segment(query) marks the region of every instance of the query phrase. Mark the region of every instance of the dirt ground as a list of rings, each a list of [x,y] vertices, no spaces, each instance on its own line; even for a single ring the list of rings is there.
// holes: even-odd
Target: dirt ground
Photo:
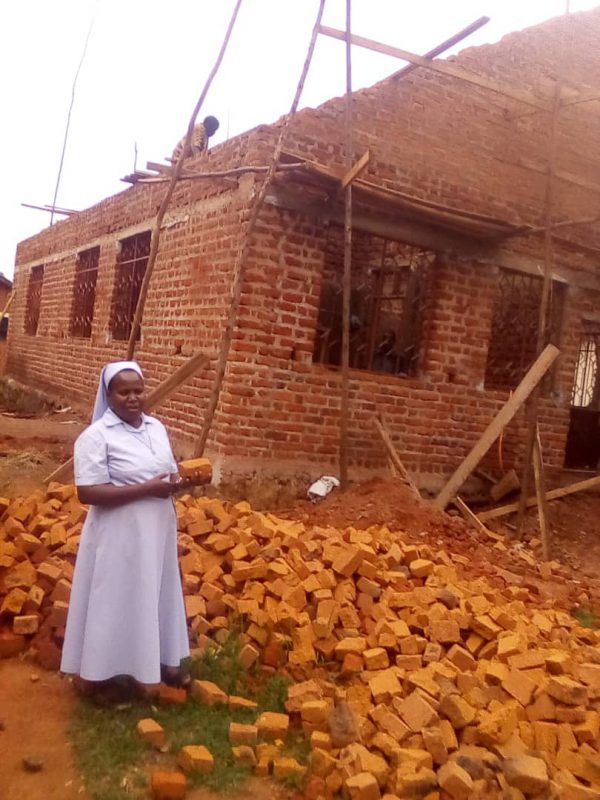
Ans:
[[[69,683],[57,674],[45,671],[26,661],[11,659],[0,661],[0,721],[4,729],[0,731],[0,797],[4,800],[80,800],[87,797],[81,780],[74,768],[67,732],[71,716],[73,697]],[[23,758],[43,759],[43,770],[35,773],[25,772],[22,762]]]
[[[73,442],[86,423],[70,412],[66,414],[51,414],[34,418],[21,418],[0,412],[0,496],[15,496],[27,494],[39,487],[44,478],[72,455]]]

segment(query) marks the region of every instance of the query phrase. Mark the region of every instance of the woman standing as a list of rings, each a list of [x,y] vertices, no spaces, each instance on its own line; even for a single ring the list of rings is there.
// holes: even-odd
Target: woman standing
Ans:
[[[62,671],[80,676],[82,688],[92,695],[101,688],[103,682],[120,675],[130,676],[147,688],[163,680],[177,682],[181,660],[190,653],[180,575],[178,567],[176,515],[172,495],[184,486],[177,473],[177,468],[166,430],[160,421],[142,413],[144,386],[142,371],[136,362],[117,362],[106,365],[102,371],[91,425],[80,435],[75,444],[75,480],[80,500],[90,507],[83,529],[76,563],[61,665]]]

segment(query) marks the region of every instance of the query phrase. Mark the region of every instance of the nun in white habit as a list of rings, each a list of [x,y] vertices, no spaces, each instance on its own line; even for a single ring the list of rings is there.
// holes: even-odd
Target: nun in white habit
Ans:
[[[166,430],[160,421],[142,412],[144,386],[142,372],[137,362],[108,363],[102,370],[91,424],[75,442],[75,479],[80,501],[91,505],[83,529],[76,563],[61,664],[61,671],[78,675],[87,687],[120,675],[131,676],[142,685],[157,684],[168,676],[176,682],[181,660],[189,654],[187,627],[177,556],[176,516],[172,495],[182,487]]]

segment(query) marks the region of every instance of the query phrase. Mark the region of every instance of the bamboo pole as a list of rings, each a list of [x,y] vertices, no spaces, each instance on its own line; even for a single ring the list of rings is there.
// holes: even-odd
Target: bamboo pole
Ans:
[[[343,274],[343,299],[341,385],[339,464],[341,486],[346,489],[348,482],[348,459],[349,395],[351,284],[352,254],[352,182],[348,181],[344,189],[344,251]],[[351,13],[351,0],[346,0],[346,28],[345,32],[346,50],[346,83],[345,106],[345,150],[346,174],[350,173],[353,165],[352,110]]]
[[[222,44],[215,63],[209,75],[191,116],[188,126],[185,144],[173,171],[169,185],[159,208],[152,231],[150,251],[131,328],[127,349],[127,360],[132,360],[140,330],[148,291],[158,252],[162,222],[182,171],[186,153],[190,147],[197,116],[220,66],[229,42],[237,16],[241,6],[242,0],[237,0]]]
[[[251,211],[241,248],[234,267],[232,293],[231,300],[220,349],[214,381],[203,425],[195,451],[196,456],[201,456],[204,452],[220,396],[241,298],[243,279],[250,251],[251,238],[266,195],[276,171],[291,119],[296,113],[318,36],[318,32],[326,0],[320,0],[316,21],[312,33],[307,54],[291,107],[282,124],[269,169],[257,195]]]
[[[152,391],[147,396],[144,403],[144,411],[148,413],[158,407],[167,399],[181,386],[201,369],[210,363],[208,357],[203,353],[198,353],[186,361]],[[69,479],[74,459],[71,457],[45,478],[43,482],[60,481]]]
[[[552,282],[553,251],[552,234],[552,213],[554,197],[554,175],[557,145],[558,119],[562,87],[561,82],[556,81],[550,124],[548,163],[544,210],[544,275],[538,320],[536,355],[540,355],[544,347],[548,342],[548,324]],[[526,436],[524,460],[521,481],[521,491],[516,528],[516,536],[520,539],[530,484],[539,405],[540,387],[539,383],[531,394],[527,410],[528,423]],[[543,483],[543,474],[540,479]]]

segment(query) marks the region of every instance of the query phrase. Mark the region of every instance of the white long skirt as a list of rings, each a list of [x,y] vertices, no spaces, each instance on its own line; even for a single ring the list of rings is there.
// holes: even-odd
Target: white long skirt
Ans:
[[[77,674],[90,681],[102,681],[118,675],[128,675],[143,683],[158,683],[160,679],[160,664],[176,667],[189,653],[187,626],[177,556],[176,516],[172,499],[146,498],[117,508],[91,507],[84,525],[75,570],[61,665],[61,671]]]

